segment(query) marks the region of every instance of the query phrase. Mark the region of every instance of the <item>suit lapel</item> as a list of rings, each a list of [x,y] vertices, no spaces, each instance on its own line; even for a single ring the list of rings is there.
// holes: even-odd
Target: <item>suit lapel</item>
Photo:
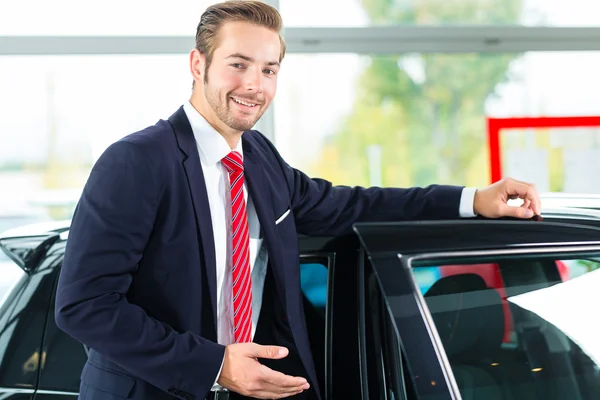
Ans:
[[[205,181],[200,161],[198,150],[191,126],[182,106],[169,120],[174,128],[176,137],[180,148],[185,155],[183,162],[183,167],[185,171],[192,199],[197,226],[199,231],[201,250],[204,258],[213,314],[213,319],[215,330],[217,325],[217,305],[216,260],[214,239],[210,209]]]
[[[266,155],[260,154],[260,150],[253,146],[254,138],[245,133],[243,134],[244,164],[248,190],[254,204],[261,227],[264,233],[264,238],[268,251],[270,261],[269,266],[272,270],[276,285],[284,289],[280,294],[285,309],[290,316],[297,310],[292,307],[299,300],[288,299],[288,295],[292,291],[286,291],[285,287],[290,284],[295,285],[300,282],[288,281],[288,274],[281,250],[275,245],[281,243],[278,238],[275,222],[276,217],[271,195],[271,186],[261,161],[267,159]],[[317,378],[314,372],[308,339],[305,335],[298,335],[304,329],[300,319],[290,319],[289,324],[295,343],[300,352],[300,356],[305,367],[309,372],[312,382],[317,383]],[[266,300],[263,298],[263,305]]]
[[[246,139],[247,132],[242,137],[243,142],[244,160],[244,168],[247,186],[248,190],[253,202],[269,254],[269,258],[276,261],[270,263],[273,267],[273,271],[278,282],[282,283],[285,282],[285,269],[274,267],[281,264],[277,261],[280,253],[271,244],[276,243],[275,216],[271,198],[271,190],[267,180],[265,172],[260,162],[261,157],[253,146],[251,141]]]

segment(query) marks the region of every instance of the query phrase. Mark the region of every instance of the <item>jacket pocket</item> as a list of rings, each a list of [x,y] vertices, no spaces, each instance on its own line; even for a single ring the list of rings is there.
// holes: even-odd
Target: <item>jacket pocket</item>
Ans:
[[[275,222],[275,225],[278,225],[290,214],[291,210],[291,209],[288,208]]]

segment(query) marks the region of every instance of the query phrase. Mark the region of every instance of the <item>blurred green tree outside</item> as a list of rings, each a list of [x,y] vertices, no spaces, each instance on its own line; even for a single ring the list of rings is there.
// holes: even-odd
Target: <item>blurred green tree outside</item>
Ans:
[[[497,85],[508,80],[509,65],[519,54],[493,54],[475,53],[461,54],[406,54],[368,57],[368,63],[357,83],[356,99],[352,110],[341,122],[338,130],[326,139],[321,156],[308,172],[340,184],[368,186],[377,183],[386,186],[423,186],[434,183],[480,186],[489,184],[485,113],[485,100],[494,95]],[[374,25],[441,25],[445,26],[471,24],[509,25],[518,23],[521,12],[521,0],[506,0],[501,2],[486,0],[463,0],[459,1],[425,0],[404,1],[398,0],[360,0]],[[380,182],[371,182],[367,150],[368,146],[378,146],[380,150],[379,169]]]

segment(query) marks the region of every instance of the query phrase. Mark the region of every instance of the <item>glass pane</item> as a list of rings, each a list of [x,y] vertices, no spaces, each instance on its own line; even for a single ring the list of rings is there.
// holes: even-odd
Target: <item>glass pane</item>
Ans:
[[[321,388],[325,387],[324,377],[326,364],[325,365],[326,311],[328,270],[327,267],[328,259],[322,259],[309,261],[305,259],[300,261],[300,278],[301,288],[303,295],[303,306],[308,335],[309,340],[317,374]]]
[[[589,307],[599,301],[597,288],[600,283],[600,254],[559,259],[540,255],[517,258],[509,257],[463,261],[459,264],[446,263],[427,267],[439,269],[440,278],[423,293],[458,384],[464,396],[467,392],[475,398],[515,398],[540,399],[557,398],[597,399],[600,393],[600,347],[597,340],[600,330]],[[419,267],[414,267],[415,279],[420,280]]]
[[[112,0],[97,1],[57,0],[50,2],[42,0],[32,0],[25,2],[1,2],[0,7],[0,35],[148,35],[185,35],[194,37],[201,14],[208,6],[218,2],[214,0],[172,0],[168,2],[152,0],[130,0],[126,1]]]
[[[575,0],[567,2],[560,0],[391,0],[329,0],[325,2],[317,0],[284,0],[279,3],[285,26],[330,27],[358,27],[374,25],[514,25],[537,26],[597,26],[600,21],[600,4],[593,0]]]
[[[24,277],[10,290],[5,298],[5,302],[0,309],[0,384],[7,388],[34,388],[37,383],[40,368],[44,363],[45,355],[41,349],[41,344],[52,292],[55,285],[57,274],[51,274],[44,264],[30,277]]]
[[[275,139],[278,148],[289,163],[311,175],[326,178],[338,184],[399,186],[426,185],[433,183],[484,186],[490,183],[490,167],[486,117],[600,115],[600,52],[530,52],[523,54],[403,54],[392,56],[364,56],[352,54],[289,55],[284,61],[280,75],[278,96],[275,101]],[[566,157],[551,158],[557,169],[564,169]],[[552,186],[550,190],[561,190],[565,187]]]
[[[39,388],[43,390],[51,390],[77,393],[79,389],[81,372],[87,359],[87,353],[84,345],[65,333],[57,327],[53,312],[49,312],[47,318],[46,329],[43,348],[45,356],[45,360],[40,378]],[[55,293],[53,293],[52,301],[50,305],[50,310],[54,310],[55,304]],[[54,266],[58,272],[58,266]]]
[[[319,263],[302,263],[300,266],[300,270],[301,288],[308,301],[318,310],[320,314],[324,317],[327,298],[327,289],[328,271],[326,265]]]
[[[109,144],[126,135],[154,124],[161,118],[166,119],[189,98],[192,80],[189,72],[187,55],[156,55],[152,56],[64,56],[46,57],[30,56],[0,57],[0,150],[0,231],[33,220],[69,218],[94,162]]]

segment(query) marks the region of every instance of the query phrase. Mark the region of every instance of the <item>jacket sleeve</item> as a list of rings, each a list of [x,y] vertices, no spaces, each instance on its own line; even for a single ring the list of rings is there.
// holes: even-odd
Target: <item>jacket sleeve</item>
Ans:
[[[367,222],[446,219],[459,218],[459,208],[463,186],[433,185],[427,187],[395,188],[336,186],[324,179],[310,178],[300,171],[290,166],[285,162],[271,143],[265,138],[278,161],[287,182],[291,201],[291,207],[295,217],[298,233],[313,235],[337,235],[350,233],[355,222]]]
[[[178,332],[166,324],[149,316],[142,308],[128,302],[126,296],[139,262],[142,258],[149,238],[152,234],[162,190],[159,167],[153,164],[139,143],[123,140],[109,147],[94,166],[73,217],[57,290],[55,314],[57,325],[69,335],[107,357],[132,374],[167,392],[175,389],[193,394],[201,400],[208,393],[220,369],[224,354],[224,347],[190,332]]]

